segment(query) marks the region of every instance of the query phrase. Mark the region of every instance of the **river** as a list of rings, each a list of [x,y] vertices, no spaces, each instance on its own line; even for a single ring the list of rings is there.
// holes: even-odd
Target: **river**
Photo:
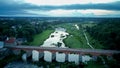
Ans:
[[[67,47],[66,47],[64,42],[62,41],[66,38],[68,38],[66,37],[70,34],[66,32],[66,29],[62,28],[59,27],[58,29],[57,27],[53,33],[52,32],[48,39],[45,40],[43,45],[40,47],[56,47],[65,48],[69,48]],[[66,58],[67,58],[69,62],[75,62],[75,64],[79,64],[80,60],[83,62],[84,62],[88,61],[92,58],[86,55],[84,56],[79,56],[79,54],[70,54],[66,55],[65,53],[59,53],[57,52],[55,53],[56,57],[56,61],[59,62],[65,62]],[[52,62],[52,57],[53,57],[51,52],[47,51],[44,51],[44,60],[48,62]],[[79,29],[78,25],[76,23],[75,25],[76,29]],[[58,44],[58,43],[60,43],[59,47]]]

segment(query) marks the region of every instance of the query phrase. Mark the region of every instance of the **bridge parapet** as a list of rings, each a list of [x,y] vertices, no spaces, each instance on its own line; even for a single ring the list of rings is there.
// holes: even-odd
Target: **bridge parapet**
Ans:
[[[78,54],[84,55],[87,54],[96,55],[94,56],[105,55],[110,56],[111,55],[120,53],[120,51],[112,50],[107,50],[93,49],[95,50],[91,49],[79,49],[65,48],[51,47],[43,47],[29,46],[5,46],[5,48],[9,48],[14,50],[18,50],[31,51],[35,50],[40,52],[49,51],[53,53],[59,52],[67,54],[73,53]]]

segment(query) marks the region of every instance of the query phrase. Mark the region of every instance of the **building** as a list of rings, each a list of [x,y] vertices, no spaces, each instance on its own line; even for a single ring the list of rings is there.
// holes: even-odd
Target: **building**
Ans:
[[[9,37],[11,38],[7,38],[5,41],[5,45],[16,45],[16,39],[13,37]]]
[[[27,42],[27,39],[25,38],[17,38],[16,40],[16,44],[18,45],[22,45],[20,44]]]

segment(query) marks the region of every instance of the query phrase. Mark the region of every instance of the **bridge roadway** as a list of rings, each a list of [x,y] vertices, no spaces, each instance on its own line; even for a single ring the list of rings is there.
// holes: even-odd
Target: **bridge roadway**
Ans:
[[[9,48],[13,50],[20,50],[29,51],[36,50],[40,52],[47,51],[49,51],[53,53],[57,52],[68,53],[66,54],[73,53],[79,54],[86,55],[84,54],[98,55],[104,55],[111,56],[111,55],[120,53],[120,51],[112,50],[108,50],[94,49],[77,49],[69,48],[65,48],[51,47],[42,47],[32,46],[21,45],[17,46],[4,46],[4,48]]]

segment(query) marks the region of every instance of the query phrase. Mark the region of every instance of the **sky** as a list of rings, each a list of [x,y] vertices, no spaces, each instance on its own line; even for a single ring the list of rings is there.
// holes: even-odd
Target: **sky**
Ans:
[[[43,17],[120,17],[120,0],[0,0],[0,16],[26,16],[30,17],[28,16]]]

